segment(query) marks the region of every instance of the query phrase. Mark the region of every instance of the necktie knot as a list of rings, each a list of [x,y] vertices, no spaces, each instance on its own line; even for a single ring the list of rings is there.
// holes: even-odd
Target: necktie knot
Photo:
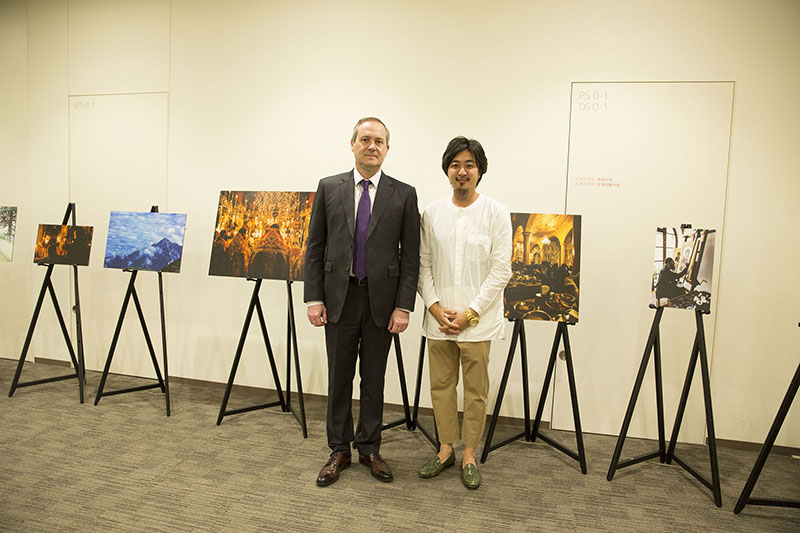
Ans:
[[[360,181],[360,185],[362,186],[364,192],[368,192],[368,188],[371,182],[369,180],[363,179]]]

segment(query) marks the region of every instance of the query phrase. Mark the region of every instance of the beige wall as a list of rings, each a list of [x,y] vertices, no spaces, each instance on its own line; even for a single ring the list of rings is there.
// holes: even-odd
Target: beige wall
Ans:
[[[166,181],[153,195],[166,200],[162,210],[189,214],[182,273],[167,277],[170,371],[175,375],[217,381],[226,380],[252,284],[206,276],[216,204],[220,189],[312,190],[320,177],[349,168],[352,162],[347,143],[354,119],[370,113],[383,117],[393,130],[386,171],[417,186],[421,207],[449,191],[437,162],[448,139],[460,133],[480,138],[489,153],[490,169],[480,191],[506,203],[512,211],[563,211],[571,81],[613,81],[734,80],[736,87],[727,201],[716,316],[712,376],[717,437],[761,442],[797,364],[799,283],[794,272],[800,259],[792,234],[800,185],[796,153],[800,102],[792,92],[800,83],[800,4],[794,1],[557,2],[385,2],[50,1],[0,3],[0,118],[2,192],[21,208],[15,262],[3,268],[4,309],[14,305],[14,319],[0,322],[2,356],[16,358],[43,270],[29,265],[35,224],[58,221],[83,176],[70,175],[69,95],[168,91]],[[293,286],[305,390],[323,395],[326,384],[323,333],[305,324],[301,283]],[[266,315],[277,354],[285,350],[285,284],[267,281],[262,291]],[[613,396],[615,405],[631,393],[628,387],[580,396],[586,430],[616,434],[620,422],[600,424],[591,413]],[[255,335],[248,343],[239,376],[240,383],[271,387],[262,345]],[[91,208],[78,205],[79,223],[105,227],[109,209],[147,209],[97,195]],[[108,321],[99,316],[84,316],[86,334],[95,336],[89,368],[98,369],[111,338]],[[608,360],[605,372],[633,376],[636,368],[619,368],[613,361],[639,360],[641,347],[618,357],[614,346],[597,346],[575,358],[590,357]],[[403,342],[407,373],[412,385],[422,313],[416,312]],[[44,330],[36,336],[35,354],[66,358],[60,339]],[[116,280],[124,274],[102,270],[103,242],[96,242],[86,279]],[[800,416],[794,408],[777,442],[800,447]],[[143,343],[132,336],[114,369],[126,372],[130,359],[145,357]],[[491,365],[493,399],[509,344],[495,345]],[[521,416],[521,387],[511,387],[502,408],[505,415]],[[530,362],[533,389],[538,391],[546,356],[537,352]],[[392,360],[387,378],[387,401],[401,402]],[[81,163],[100,165],[102,159],[80,152]],[[81,212],[96,212],[99,204],[106,217],[81,218]],[[58,293],[69,294],[67,276],[60,276]],[[119,303],[93,313],[117,314]],[[114,183],[120,190],[138,188],[136,183]],[[779,250],[782,261],[765,260]],[[5,271],[21,279],[11,284]],[[630,254],[651,253],[632,247]]]

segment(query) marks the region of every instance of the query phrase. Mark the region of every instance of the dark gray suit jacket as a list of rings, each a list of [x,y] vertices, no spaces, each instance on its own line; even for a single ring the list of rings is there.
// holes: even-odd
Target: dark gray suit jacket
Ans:
[[[377,189],[371,214],[367,240],[367,274],[370,305],[373,319],[378,326],[386,326],[393,309],[400,308],[413,311],[419,270],[419,215],[415,188],[383,173]],[[313,206],[307,244],[304,281],[304,301],[323,301],[326,307],[328,320],[334,324],[340,319],[348,287],[353,254],[355,221],[354,182],[354,171],[320,179]]]

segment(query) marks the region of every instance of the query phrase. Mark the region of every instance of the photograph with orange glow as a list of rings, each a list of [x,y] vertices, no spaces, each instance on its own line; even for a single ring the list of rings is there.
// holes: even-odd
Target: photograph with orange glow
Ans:
[[[63,264],[83,266],[88,266],[91,249],[91,244],[93,233],[93,227],[87,226],[53,225],[40,224],[38,231],[35,247],[34,263],[43,264]]]
[[[263,279],[302,280],[304,273],[305,250],[314,192],[258,191],[221,191],[219,200],[209,268],[210,275]]]
[[[512,319],[575,322],[579,319],[578,305],[579,301],[581,218],[577,215],[522,213],[511,213],[513,242],[512,251],[512,277],[504,293],[505,318]]]

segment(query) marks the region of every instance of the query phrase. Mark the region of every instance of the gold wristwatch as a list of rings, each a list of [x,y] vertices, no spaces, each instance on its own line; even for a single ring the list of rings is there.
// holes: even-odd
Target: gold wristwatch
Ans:
[[[470,326],[474,327],[478,325],[480,320],[478,316],[472,312],[471,308],[468,308],[465,312],[466,317]]]

